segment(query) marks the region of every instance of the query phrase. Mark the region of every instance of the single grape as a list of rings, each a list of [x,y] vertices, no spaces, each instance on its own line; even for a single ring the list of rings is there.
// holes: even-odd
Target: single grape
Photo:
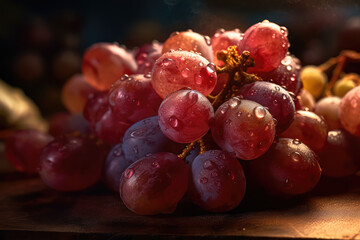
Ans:
[[[120,181],[122,173],[131,165],[134,161],[126,159],[124,152],[122,148],[122,143],[119,143],[112,148],[108,154],[105,162],[102,179],[107,188],[115,192],[119,192]]]
[[[264,187],[267,192],[274,195],[289,196],[303,194],[313,189],[317,184],[321,176],[321,169],[318,161],[319,159],[315,153],[307,146],[296,139],[281,138],[276,142],[275,142],[267,152],[258,159],[249,162],[249,167],[251,175]]]
[[[61,92],[61,99],[64,105],[69,112],[74,113],[78,113],[82,112],[90,94],[93,94],[97,91],[87,83],[83,75],[79,74],[76,74],[67,80],[67,81],[64,85]]]
[[[335,95],[342,98],[344,95],[352,89],[356,87],[356,86],[355,82],[350,79],[343,78],[339,80],[335,83],[333,90]]]
[[[149,154],[154,154],[158,152],[164,152],[166,151],[176,153],[180,153],[185,146],[182,144],[176,143],[171,140],[164,135],[161,130],[159,124],[158,120],[158,116],[154,116],[142,120],[132,125],[125,133],[123,138],[123,142],[122,146],[124,155],[125,155],[126,159],[133,161],[133,162]]]
[[[287,129],[293,120],[295,110],[295,106],[291,96],[286,90],[279,86],[273,83],[261,81],[248,84],[244,85],[238,92],[237,94],[239,98],[242,98],[256,102],[267,108],[270,113],[277,123],[276,128],[277,134]]]
[[[248,100],[241,100],[235,97],[227,101],[220,106],[215,113],[214,121],[211,127],[212,134],[215,141],[223,150],[230,152],[234,152],[238,158],[245,160],[255,159],[265,153],[272,143],[275,135],[275,126],[273,118],[267,109],[255,102]]]
[[[179,143],[189,143],[198,140],[208,132],[210,128],[210,122],[214,116],[214,111],[212,106],[208,99],[205,96],[198,92],[193,90],[186,89],[177,91],[167,96],[161,104],[159,110],[159,125],[163,133],[170,139]]]
[[[9,161],[18,171],[27,173],[32,174],[37,172],[39,157],[43,148],[50,142],[54,139],[52,136],[46,133],[36,130],[28,129],[26,130],[19,130],[6,139],[5,146],[5,156]]]
[[[92,126],[94,134],[101,139],[107,143],[111,145],[114,145],[121,142],[125,132],[132,124],[125,121],[119,120],[118,119],[111,110],[110,107],[101,117],[96,123],[96,124]]]
[[[342,128],[339,117],[339,107],[341,99],[341,98],[334,96],[330,96],[332,97],[326,97],[321,99],[316,103],[314,111],[317,115],[322,116],[323,116],[327,123],[328,127],[329,130],[333,130]]]
[[[268,72],[273,70],[277,68],[282,60],[285,56],[288,50],[289,45],[287,37],[288,33],[287,29],[285,27],[281,27],[274,23],[265,20],[254,25],[247,29],[244,34],[244,39],[240,42],[239,47],[240,53],[246,50],[250,52],[250,57],[255,60],[255,66],[247,70],[250,72]]]
[[[197,54],[185,51],[171,51],[173,52],[168,52],[162,55],[156,62],[152,72],[152,83],[154,90],[158,93],[160,97],[164,98],[171,93],[185,87],[189,87],[200,92],[206,96],[214,89],[217,76],[215,66],[204,58]]]
[[[190,169],[189,194],[192,201],[207,211],[216,212],[223,212],[232,210],[239,205],[245,195],[246,185],[246,181],[243,169],[241,165],[234,155],[222,150],[212,150],[201,154],[195,158],[191,165]]]
[[[325,144],[327,137],[328,131],[328,127],[325,120],[313,112],[300,110],[294,114],[294,120],[287,130],[280,134],[281,137],[286,138],[298,139],[305,144],[314,151],[317,152],[321,151]]]
[[[268,72],[253,72],[261,77],[265,81],[269,82],[274,83],[286,89],[286,90],[295,94],[298,94],[301,88],[301,82],[300,75],[301,63],[299,59],[294,56],[288,54],[281,61],[279,65],[275,70]]]
[[[189,30],[187,31],[179,32],[175,32],[164,42],[162,50],[163,55],[171,50],[180,50],[191,51],[196,52],[206,59],[211,62],[213,59],[213,52],[211,46],[211,41],[210,37],[201,35],[201,34]]]
[[[315,101],[314,96],[305,89],[301,89],[297,97],[298,99],[298,103],[299,103],[297,108],[295,109],[298,110],[304,110],[306,109],[310,111],[313,111],[315,107]]]
[[[98,120],[99,122],[99,120],[108,109],[109,108],[108,99],[108,91],[101,91],[103,92],[98,92],[92,95],[90,95],[84,107],[83,114],[84,118],[89,121],[90,125],[95,125]]]
[[[122,75],[127,74],[132,74],[136,72],[136,63],[134,58],[131,53],[127,52],[126,49],[115,44],[105,43],[96,43],[87,49],[83,57],[82,66],[82,71],[86,79],[91,86],[98,90],[104,90],[109,89],[114,82],[119,79]]]
[[[353,147],[352,141],[353,139],[343,130],[334,130],[328,132],[327,140],[323,149],[319,155],[320,161],[321,166],[323,171],[323,175],[331,177],[342,177],[349,176],[355,173],[359,169],[360,163],[356,157],[355,151],[359,151]]]
[[[350,133],[356,136],[360,136],[360,86],[357,87],[349,91],[342,99],[340,103],[339,110],[339,116],[341,123],[345,130],[346,130]]]
[[[49,123],[49,134],[55,137],[57,137],[68,133],[79,132],[85,135],[87,135],[91,133],[91,129],[90,124],[83,116],[81,113],[74,114],[64,113],[57,113],[50,118]]]
[[[60,191],[75,191],[84,189],[91,186],[99,180],[101,176],[104,163],[108,149],[106,146],[96,139],[79,135],[65,135],[59,137],[47,145],[43,150],[40,156],[39,167],[39,174],[44,183],[50,187]]]
[[[162,101],[162,99],[154,90],[151,83],[151,75],[149,74],[145,75],[141,74],[135,74],[130,76],[126,75],[122,76],[120,80],[119,80],[114,83],[109,91],[109,104],[111,108],[117,119],[129,122],[136,122],[148,117],[152,116],[157,115],[158,109]]]
[[[162,52],[162,44],[157,41],[154,41],[150,44],[146,44],[140,47],[139,49],[136,53],[135,58],[138,66],[137,73],[144,74],[151,72],[156,60],[162,55],[161,50]]]
[[[215,66],[223,66],[224,64],[223,60],[218,60],[216,55],[218,51],[225,50],[230,46],[238,46],[243,38],[243,35],[238,28],[230,31],[226,31],[223,29],[218,29],[211,39],[211,45],[213,50],[214,58],[213,56]]]
[[[314,98],[318,98],[322,94],[324,89],[327,82],[327,77],[318,67],[310,65],[303,67],[300,74],[304,89],[308,91]]]
[[[172,213],[175,209],[177,204],[186,192],[188,185],[189,170],[187,165],[179,158],[174,153],[162,152],[145,157],[135,162],[126,169],[121,178],[120,185],[120,195],[126,207],[137,214],[144,215],[151,215],[163,213]]]

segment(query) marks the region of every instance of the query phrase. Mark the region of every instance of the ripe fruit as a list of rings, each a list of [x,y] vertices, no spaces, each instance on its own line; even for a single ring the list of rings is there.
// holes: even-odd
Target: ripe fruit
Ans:
[[[301,80],[303,84],[304,89],[311,93],[311,94],[314,98],[318,98],[322,94],[324,89],[327,82],[327,77],[319,68],[315,66],[310,65],[302,68],[301,73]]]
[[[340,103],[339,110],[339,115],[341,123],[346,130],[350,133],[356,136],[360,136],[360,86],[358,86],[347,93],[342,99]]]

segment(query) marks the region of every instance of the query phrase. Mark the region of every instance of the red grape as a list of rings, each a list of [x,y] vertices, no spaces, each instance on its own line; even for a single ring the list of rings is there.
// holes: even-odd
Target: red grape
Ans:
[[[108,99],[108,91],[101,91],[103,92],[98,92],[92,95],[90,95],[84,107],[83,114],[84,118],[89,121],[91,125],[94,125],[103,115],[108,109],[109,108]]]
[[[290,125],[294,118],[295,106],[292,98],[286,90],[279,86],[275,84],[262,81],[244,85],[237,93],[239,97],[245,99],[254,101],[260,104],[268,109],[274,119],[276,119],[276,129],[277,133],[284,131]]]
[[[89,122],[84,118],[82,114],[78,113],[79,114],[59,113],[51,117],[49,123],[49,134],[55,137],[57,137],[64,134],[76,132],[79,132],[85,135],[87,135],[91,133],[91,128]]]
[[[261,185],[271,194],[285,196],[299,195],[310,191],[316,186],[321,176],[321,169],[319,164],[317,155],[307,146],[296,139],[281,138],[271,146],[271,147],[264,155],[257,159],[249,162],[250,172]]]
[[[91,186],[99,180],[101,176],[104,163],[108,148],[99,141],[95,139],[79,135],[64,135],[49,143],[43,150],[40,156],[39,167],[39,174],[45,184],[59,191],[75,191],[84,189]]]
[[[186,31],[180,32],[175,32],[164,42],[162,50],[163,55],[171,50],[180,50],[191,51],[196,52],[206,59],[211,62],[213,59],[213,52],[211,46],[211,40],[208,36],[204,36],[198,33],[197,33],[190,30]]]
[[[140,48],[136,53],[135,58],[138,65],[137,73],[147,74],[148,73],[152,71],[153,66],[155,62],[161,55],[162,48],[162,44],[156,41],[154,41],[150,44],[146,44],[140,47]]]
[[[127,74],[132,74],[136,72],[136,63],[131,53],[128,52],[123,48],[115,44],[105,43],[96,43],[87,49],[83,57],[82,66],[82,71],[88,83],[98,90],[104,90],[109,89],[114,82],[119,79],[122,75]]]
[[[190,171],[189,192],[192,201],[207,211],[218,212],[223,212],[231,210],[239,205],[244,196],[246,188],[246,181],[243,169],[236,157],[228,152],[220,150],[212,150],[201,154],[195,158],[191,165]]]
[[[79,74],[73,76],[69,79],[67,81],[64,85],[61,92],[61,97],[62,101],[66,108],[69,112],[74,113],[82,112],[89,95],[93,94],[97,91],[87,83],[83,75]]]
[[[355,151],[359,151],[353,147],[352,140],[353,140],[349,135],[349,134],[342,130],[334,130],[329,132],[323,151],[319,154],[320,160],[320,164],[323,170],[323,175],[331,177],[343,177],[351,175],[359,169],[360,163],[356,158]]]
[[[37,172],[39,157],[43,148],[50,142],[53,140],[53,137],[46,133],[36,130],[29,129],[25,130],[19,130],[6,139],[5,148],[5,155],[8,160],[18,171],[32,174]]]
[[[285,56],[288,49],[289,45],[287,37],[288,32],[285,27],[281,27],[274,23],[273,23],[266,20],[256,24],[247,29],[244,34],[244,39],[240,42],[239,47],[240,52],[246,50],[250,52],[250,56],[255,60],[255,67],[249,68],[249,72],[268,72],[273,70],[277,68],[282,60]]]
[[[215,114],[214,121],[211,127],[212,134],[215,141],[223,150],[230,152],[234,152],[238,158],[245,160],[255,159],[265,153],[272,143],[275,135],[275,126],[273,118],[269,112],[264,107],[257,103],[249,100],[241,100],[235,97],[222,104],[217,110]]]
[[[166,97],[160,106],[159,111],[159,124],[162,131],[167,137],[176,142],[183,143],[189,143],[198,140],[207,133],[210,128],[210,122],[215,114],[212,106],[208,99],[205,96],[198,92],[193,90],[186,89],[174,92]]]
[[[121,79],[114,83],[109,92],[109,104],[111,108],[117,119],[121,119],[123,121],[132,122],[136,122],[148,117],[156,115],[162,100],[153,89],[151,82],[150,74],[145,75],[141,74],[135,74],[130,76],[126,75],[122,76]]]
[[[330,96],[332,97],[326,97],[321,99],[316,103],[314,112],[319,116],[323,116],[327,123],[329,130],[333,130],[342,128],[339,117],[339,107],[341,100],[341,98],[334,96]]]
[[[360,136],[360,86],[354,88],[345,95],[342,99],[340,103],[339,110],[339,115],[341,123],[345,130],[346,130],[350,133],[356,136]]]
[[[281,137],[287,138],[298,139],[305,144],[314,151],[317,152],[323,148],[326,141],[328,132],[328,128],[325,120],[313,112],[305,111],[300,110],[295,112],[294,120],[287,130],[280,134]]]
[[[160,97],[164,98],[171,93],[185,87],[189,87],[200,92],[206,96],[214,89],[217,76],[215,66],[204,58],[197,54],[185,51],[172,51],[162,55],[156,62],[152,72],[152,83],[155,90],[159,95]]]
[[[174,153],[162,152],[142,158],[131,165],[126,169],[121,178],[120,185],[120,195],[126,207],[137,214],[146,215],[151,215],[163,213],[170,213],[174,211],[177,204],[186,192],[188,185],[188,180],[189,170],[187,165],[179,158]]]

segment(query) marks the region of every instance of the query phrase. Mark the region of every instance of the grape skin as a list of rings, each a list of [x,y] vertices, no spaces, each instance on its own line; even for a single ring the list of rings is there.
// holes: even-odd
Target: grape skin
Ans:
[[[83,114],[84,118],[89,121],[90,125],[95,125],[103,115],[107,111],[108,111],[109,106],[108,101],[108,91],[101,91],[89,96],[89,97],[84,107]]]
[[[225,102],[217,109],[211,129],[214,140],[223,150],[230,152],[235,152],[236,156],[241,159],[246,160],[254,159],[264,154],[271,145],[275,135],[275,126],[273,118],[269,112],[264,107],[257,103],[249,100],[241,100],[237,98],[232,98]]]
[[[342,126],[343,125],[344,129],[348,131],[350,133],[356,136],[360,136],[360,86],[358,86],[347,93],[342,99],[340,103],[339,110],[339,115]]]
[[[314,98],[319,98],[322,93],[324,89],[327,82],[327,76],[317,67],[315,66],[309,65],[304,67],[303,67],[300,74],[304,89],[308,91]]]
[[[162,52],[162,44],[156,41],[154,41],[150,44],[145,44],[139,48],[135,55],[135,58],[138,66],[137,73],[144,74],[151,72],[156,60],[162,55],[161,50]]]
[[[305,144],[314,151],[317,152],[321,151],[325,144],[327,137],[328,131],[328,127],[324,119],[312,112],[300,110],[295,112],[294,120],[287,130],[279,135],[282,137],[287,138],[298,139]]]
[[[315,153],[308,147],[299,141],[287,138],[281,138],[271,146],[271,147],[264,155],[257,159],[249,162],[250,172],[255,178],[265,189],[270,195],[289,196],[299,195],[310,191],[316,186],[321,176],[321,169],[318,161],[319,159]]]
[[[323,116],[327,123],[329,131],[331,130],[340,129],[342,128],[339,117],[339,107],[341,100],[341,98],[334,96],[330,96],[332,97],[326,97],[321,99],[315,104],[315,108],[314,111],[317,115],[322,116]]]
[[[171,50],[179,50],[192,51],[198,53],[203,57],[212,63],[213,59],[213,52],[211,47],[210,38],[207,41],[207,38],[198,33],[197,33],[190,30],[189,31],[177,32],[174,33],[165,41],[163,45],[162,51],[163,55]]]
[[[14,133],[8,138],[6,139],[5,146],[5,155],[8,160],[18,171],[33,174],[38,172],[38,161],[42,150],[47,144],[53,140],[52,136],[46,133],[37,130],[28,129],[24,130],[19,130]]]
[[[82,66],[82,71],[88,83],[96,89],[101,91],[109,89],[114,82],[119,79],[122,75],[127,74],[132,74],[136,72],[136,62],[132,54],[128,52],[123,48],[115,44],[105,43],[96,43],[87,49],[83,57]]]
[[[130,76],[126,75],[122,76],[121,79],[114,83],[109,92],[109,104],[113,112],[116,116],[116,118],[124,122],[136,122],[148,117],[152,116],[157,115],[158,109],[163,99],[159,97],[152,87],[150,75],[135,74]]]
[[[187,165],[179,158],[175,154],[167,152],[161,152],[142,158],[131,165],[126,169],[121,178],[120,185],[120,196],[127,208],[137,214],[144,215],[153,215],[163,213],[172,213],[175,209],[177,204],[186,192],[188,185],[189,170]]]
[[[160,97],[164,98],[171,93],[176,91],[182,88],[187,87],[200,92],[205,96],[209,95],[216,85],[216,80],[217,76],[215,66],[204,58],[197,54],[185,51],[174,51],[172,52],[168,52],[162,55],[156,62],[152,72],[152,84],[154,89]]]
[[[237,95],[241,98],[254,101],[260,104],[268,109],[274,119],[276,119],[276,128],[277,134],[285,130],[289,127],[294,118],[295,106],[292,98],[286,90],[276,84],[262,81],[244,85],[238,92]]]
[[[193,90],[186,89],[177,91],[167,96],[161,104],[159,110],[159,125],[163,133],[170,139],[179,143],[189,143],[198,140],[207,133],[210,128],[210,122],[214,116],[214,111],[212,106],[208,99],[205,96],[198,92]]]
[[[49,143],[43,150],[40,156],[39,167],[39,174],[44,183],[50,187],[59,191],[75,191],[82,190],[91,186],[99,180],[102,174],[102,170],[108,149],[108,147],[95,139],[79,135],[64,135]]]
[[[189,195],[193,202],[195,203],[205,210],[213,212],[223,212],[232,210],[239,205],[245,195],[246,185],[246,181],[243,169],[241,165],[234,155],[228,153],[228,152],[220,150],[211,150],[197,156],[193,161],[190,168]]]

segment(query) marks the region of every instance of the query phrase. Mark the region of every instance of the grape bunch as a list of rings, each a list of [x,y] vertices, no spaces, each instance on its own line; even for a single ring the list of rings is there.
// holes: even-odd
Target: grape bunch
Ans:
[[[220,28],[211,38],[192,31],[175,32],[163,43],[155,41],[132,51],[116,44],[96,43],[85,52],[82,63],[82,73],[68,80],[62,91],[63,103],[70,113],[54,116],[50,121],[50,133],[27,130],[16,132],[6,141],[6,156],[19,171],[32,174],[37,172],[46,185],[59,191],[78,191],[89,187],[101,180],[107,188],[118,193],[125,206],[136,214],[146,215],[172,213],[181,199],[186,195],[195,204],[208,211],[223,212],[236,208],[242,201],[251,178],[269,196],[293,197],[310,191],[315,188],[322,175],[330,177],[347,177],[359,170],[360,156],[356,150],[360,145],[360,80],[353,74],[337,82],[328,82],[325,66],[301,66],[300,60],[289,53],[288,30],[266,20],[253,25],[244,32],[237,29],[226,31]]]

